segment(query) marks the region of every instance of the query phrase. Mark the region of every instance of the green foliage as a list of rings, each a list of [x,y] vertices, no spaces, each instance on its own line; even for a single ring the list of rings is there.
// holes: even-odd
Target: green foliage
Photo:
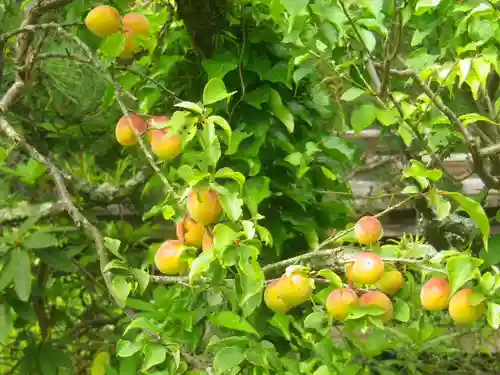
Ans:
[[[235,0],[217,3],[212,10],[191,8],[185,1],[152,1],[140,4],[122,0],[113,3],[123,16],[132,9],[148,16],[151,36],[136,38],[141,48],[131,59],[118,59],[127,41],[121,32],[100,40],[79,24],[98,2],[79,0],[38,16],[37,23],[65,23],[66,34],[52,27],[33,31],[30,49],[39,59],[29,74],[23,98],[1,114],[26,140],[64,172],[60,182],[68,185],[70,197],[54,192],[54,172],[35,155],[19,153],[17,140],[4,131],[0,143],[0,223],[0,347],[5,348],[0,372],[26,374],[79,374],[86,369],[93,375],[254,374],[429,374],[454,371],[465,362],[470,371],[499,372],[498,364],[484,360],[478,365],[479,352],[464,353],[456,338],[471,333],[478,339],[489,337],[500,325],[500,278],[497,237],[491,237],[491,220],[480,202],[459,192],[441,161],[453,151],[468,151],[474,160],[471,166],[490,190],[495,182],[498,160],[491,148],[500,143],[498,130],[500,109],[498,45],[500,32],[498,4],[494,2],[408,1]],[[374,128],[395,138],[408,163],[402,172],[399,192],[415,205],[426,224],[438,226],[447,244],[439,249],[410,235],[363,249],[375,252],[404,274],[405,286],[392,297],[392,321],[382,322],[383,309],[375,305],[352,305],[344,322],[332,321],[325,306],[329,293],[347,283],[343,268],[360,250],[351,226],[357,215],[351,192],[352,172],[362,164],[363,147],[342,137],[348,129],[355,133]],[[176,238],[176,224],[187,214],[186,201],[190,189],[208,187],[217,193],[223,210],[215,224],[204,227],[215,245],[198,253],[191,245],[181,255],[189,264],[189,272],[179,276],[162,276],[154,265],[155,252],[163,241]],[[422,284],[432,276],[446,276],[453,294],[464,287],[474,289],[470,304],[488,306],[483,318],[457,331],[447,312],[425,312],[418,297]],[[114,137],[114,125],[128,111],[145,117],[168,116],[170,121],[154,127],[181,138],[182,155],[170,161],[156,160],[150,149],[148,134],[142,134],[141,144],[121,149]],[[301,270],[314,279],[315,288],[311,299],[285,313],[272,313],[263,301],[265,288],[298,263],[308,266]],[[1,91],[7,93],[19,72],[14,35],[4,41],[5,68],[0,68]],[[21,26],[20,16],[29,4],[10,0],[0,5],[1,36]],[[67,206],[66,199],[70,199],[87,218],[78,221]],[[459,244],[448,240],[464,221],[462,240]],[[359,294],[376,287],[353,285]],[[433,241],[431,230],[424,230],[427,242]],[[423,162],[422,154],[429,155],[432,163]]]

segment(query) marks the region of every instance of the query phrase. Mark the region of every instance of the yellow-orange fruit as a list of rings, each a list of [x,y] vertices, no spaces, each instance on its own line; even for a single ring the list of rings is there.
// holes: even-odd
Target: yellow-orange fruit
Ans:
[[[102,37],[106,37],[114,34],[120,30],[121,24],[121,18],[118,10],[111,6],[102,5],[96,7],[90,11],[87,15],[85,19],[85,23],[88,29],[94,34]]]
[[[349,283],[352,283],[353,281],[352,271],[353,265],[355,263],[347,263],[345,267],[345,272],[346,278]]]
[[[203,225],[189,218],[185,217],[177,224],[176,230],[178,239],[182,241],[186,245],[195,247],[200,248],[202,245],[202,241],[205,233],[205,229]]]
[[[390,296],[396,293],[403,287],[404,281],[403,275],[399,271],[395,270],[385,271],[382,277],[377,283],[379,290],[386,294]]]
[[[384,273],[384,263],[382,259],[376,254],[371,252],[364,252],[359,254],[354,263],[352,267],[352,278],[354,282],[364,284],[373,284],[380,280]]]
[[[356,293],[353,289],[349,288],[340,288],[332,291],[329,295],[327,299],[326,306],[328,314],[334,318],[341,321],[344,320],[347,315],[348,309],[351,304],[358,302],[358,297]]]
[[[446,279],[441,277],[434,277],[425,283],[421,290],[420,295],[421,302],[424,309],[431,311],[438,311],[447,308],[451,291],[451,287]]]
[[[151,147],[154,154],[159,158],[163,160],[171,160],[177,157],[181,152],[181,140],[179,136],[175,135],[169,135],[168,132],[169,132],[168,128],[165,128],[161,130],[153,129],[151,131]]]
[[[122,52],[120,53],[120,57],[123,58],[127,58],[133,55],[136,50],[136,45],[135,41],[133,37],[133,32],[129,31],[130,30],[125,30],[125,43]]]
[[[486,306],[483,300],[479,304],[475,305],[470,304],[469,299],[472,293],[472,289],[462,289],[456,293],[452,296],[449,302],[448,311],[451,318],[458,324],[468,324],[473,322],[477,320],[485,313]]]
[[[207,225],[215,223],[222,211],[222,207],[217,192],[210,189],[193,189],[189,194],[187,200],[187,208],[189,213],[192,218],[203,225]]]
[[[137,143],[137,138],[131,126],[135,128],[138,133],[142,133],[147,130],[147,122],[142,119],[142,117],[136,114],[131,114],[128,116],[123,116],[118,122],[115,129],[115,135],[117,140],[120,144],[124,146],[128,146],[133,145]]]
[[[123,17],[122,22],[125,29],[131,31],[136,34],[147,36],[149,35],[149,31],[150,25],[149,21],[144,15],[136,13],[129,13]]]
[[[188,264],[187,260],[181,259],[183,244],[180,240],[167,240],[160,246],[155,255],[155,264],[159,271],[166,275],[181,275],[187,272],[188,268]]]
[[[379,291],[370,291],[360,297],[360,303],[364,305],[374,305],[382,307],[385,311],[380,317],[382,321],[386,322],[392,319],[393,307],[392,303],[388,296],[383,293]]]
[[[279,280],[271,280],[266,286],[264,293],[264,301],[268,308],[275,312],[281,312],[285,313],[289,311],[292,307],[292,306],[286,303],[282,298],[280,294],[279,284]]]
[[[380,237],[382,231],[382,227],[380,221],[376,217],[372,216],[363,216],[355,225],[355,235],[359,243],[364,245],[368,244],[372,244],[376,242]]]
[[[299,271],[292,272],[288,272],[282,275],[277,285],[281,298],[288,304],[292,306],[296,306],[305,302],[311,298],[314,287],[314,281],[304,273]]]
[[[205,231],[202,241],[202,250],[205,251],[214,248],[213,238],[211,236],[207,231]]]

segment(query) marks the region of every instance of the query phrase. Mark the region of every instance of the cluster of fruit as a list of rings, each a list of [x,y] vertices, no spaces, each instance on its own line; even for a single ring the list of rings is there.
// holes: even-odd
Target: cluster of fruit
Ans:
[[[214,247],[213,238],[208,227],[216,222],[222,211],[222,207],[217,192],[211,189],[192,189],[187,198],[187,206],[188,216],[184,217],[177,225],[177,240],[167,240],[160,246],[155,255],[155,264],[158,270],[164,274],[169,275],[181,275],[186,273],[189,269],[190,257],[183,257],[184,250],[188,247],[200,248],[205,251]]]
[[[123,33],[125,37],[125,44],[120,56],[123,58],[130,57],[137,49],[135,38],[137,36],[145,37],[149,36],[150,23],[144,15],[136,13],[129,13],[122,18],[118,10],[112,6],[102,5],[94,8],[90,11],[85,19],[85,23],[88,29],[97,36],[106,37],[113,35],[119,32]]]
[[[178,156],[181,152],[181,140],[180,136],[173,134],[169,135],[169,128],[165,126],[169,120],[167,116],[161,116],[153,117],[146,121],[139,114],[131,114],[120,118],[115,129],[115,136],[118,142],[124,146],[130,146],[138,143],[137,135],[141,136],[145,134],[151,145],[151,150],[159,159],[166,160],[171,160]],[[155,129],[154,126],[160,126],[162,129]]]
[[[345,270],[346,278],[348,283],[347,287],[337,288],[330,293],[326,302],[326,310],[331,317],[343,322],[350,312],[350,305],[366,306],[371,305],[380,307],[384,310],[380,317],[383,322],[387,322],[392,319],[393,305],[390,297],[403,288],[404,280],[402,273],[391,264],[384,263],[383,259],[373,252],[361,252],[354,261],[347,264]],[[442,277],[434,277],[425,283],[421,290],[420,297],[422,307],[429,311],[438,311],[448,308],[449,315],[457,324],[466,324],[474,322],[484,314],[486,309],[484,301],[479,298],[476,302],[472,297],[473,293],[472,289],[462,289],[450,297],[451,288],[447,279]],[[310,299],[314,288],[314,279],[309,276],[302,267],[290,266],[278,280],[272,280],[267,284],[264,295],[264,301],[269,308],[276,312],[286,312]],[[381,223],[374,217],[362,217],[355,226],[355,234],[358,241],[363,244],[370,244],[375,242],[379,239],[381,232]],[[359,297],[353,285],[360,286],[376,286],[378,290],[373,289],[366,292]]]

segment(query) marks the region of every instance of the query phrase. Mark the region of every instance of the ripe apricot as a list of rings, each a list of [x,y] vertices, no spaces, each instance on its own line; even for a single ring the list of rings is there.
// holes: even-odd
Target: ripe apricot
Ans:
[[[187,260],[181,259],[183,245],[180,240],[167,240],[160,246],[155,255],[155,264],[159,271],[166,275],[181,275],[185,273],[188,269],[188,264]]]
[[[360,303],[363,305],[374,305],[382,307],[385,311],[380,317],[382,321],[386,322],[392,319],[393,307],[392,303],[388,296],[383,293],[379,291],[370,291],[360,297]]]
[[[403,286],[404,282],[403,275],[397,270],[385,271],[382,277],[378,282],[377,285],[380,291],[390,296],[394,294],[400,290]]]
[[[353,289],[349,288],[340,288],[332,291],[328,296],[326,306],[328,314],[334,318],[341,321],[344,320],[347,315],[347,312],[350,305],[358,302],[358,297],[356,293]]]
[[[222,211],[222,207],[217,192],[210,189],[193,189],[189,194],[187,200],[187,208],[189,213],[192,218],[203,225],[207,225],[215,223]]]
[[[352,278],[354,282],[364,284],[373,284],[380,280],[384,273],[384,262],[379,256],[374,253],[370,252],[363,252],[358,255],[352,267]]]
[[[129,13],[123,17],[122,22],[125,29],[131,31],[136,34],[147,36],[149,35],[150,22],[144,15],[136,13]]]
[[[292,306],[296,306],[309,300],[312,295],[314,287],[314,281],[303,272],[289,269],[281,277],[277,285],[281,298],[288,304]]]
[[[264,293],[264,301],[268,308],[275,312],[281,312],[285,313],[289,311],[293,306],[287,304],[282,298],[280,294],[279,280],[271,280],[266,286]]]
[[[372,216],[363,216],[355,225],[355,235],[359,243],[364,245],[371,244],[375,243],[380,237],[382,231],[382,227],[380,221],[376,217]]]
[[[448,311],[450,316],[456,324],[468,324],[473,322],[477,320],[485,313],[486,306],[483,300],[478,305],[472,305],[469,300],[472,293],[472,289],[462,289],[456,293],[452,296],[449,302]]]
[[[129,114],[131,115],[121,117],[116,126],[115,131],[115,135],[117,140],[120,144],[124,146],[128,146],[133,145],[137,143],[137,139],[136,135],[131,126],[135,128],[138,133],[142,133],[147,130],[147,123],[137,114]]]
[[[448,307],[449,297],[451,292],[451,288],[448,282],[445,278],[439,277],[434,277],[427,281],[424,285],[421,290],[420,295],[421,302],[424,309],[431,311],[437,311],[442,310]]]
[[[346,278],[349,283],[352,283],[353,281],[352,270],[354,263],[347,263],[345,267],[345,272]]]
[[[189,218],[185,217],[177,224],[176,230],[179,241],[180,239],[186,245],[195,247],[200,248],[202,245],[202,241],[205,233],[205,229],[203,225]]]
[[[205,230],[202,241],[202,250],[205,251],[214,248],[214,245],[212,236],[206,231]]]
[[[136,43],[133,36],[133,32],[129,30],[125,30],[124,34],[125,36],[125,43],[122,51],[119,56],[122,58],[127,58],[133,55],[137,48],[136,47]]]
[[[179,135],[169,135],[169,129],[165,128],[160,130],[156,129],[151,129],[151,147],[154,154],[159,158],[163,160],[171,160],[177,157],[181,152],[181,141]]]
[[[102,5],[94,8],[88,13],[85,19],[85,23],[88,29],[93,33],[101,37],[106,37],[116,33],[120,30],[121,24],[121,18],[118,10],[111,6],[106,5]]]

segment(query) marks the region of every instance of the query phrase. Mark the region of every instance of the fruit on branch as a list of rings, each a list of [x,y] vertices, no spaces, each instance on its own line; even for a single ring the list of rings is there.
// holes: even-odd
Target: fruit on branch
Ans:
[[[184,247],[183,243],[179,240],[167,240],[160,246],[155,255],[155,264],[159,271],[166,275],[181,275],[186,273],[188,269],[188,261],[181,258],[183,251]]]
[[[352,276],[352,280],[357,283],[364,284],[373,284],[380,280],[384,273],[384,263],[382,259],[376,254],[371,252],[362,252],[356,258],[351,271]]]
[[[360,244],[366,245],[375,243],[381,237],[382,227],[380,221],[376,217],[372,216],[364,216],[356,223],[354,228],[355,232],[355,236]]]
[[[142,117],[137,114],[129,114],[131,115],[121,117],[116,126],[115,131],[115,135],[117,140],[121,145],[125,146],[129,146],[133,145],[137,143],[137,138],[133,129],[134,127],[139,134],[144,132],[147,130],[148,126],[146,121],[142,119]]]
[[[219,198],[218,194],[215,190],[209,189],[193,189],[189,194],[187,200],[187,208],[190,216],[198,222],[204,225],[209,225],[215,223],[222,211],[222,207]]]
[[[424,309],[431,311],[438,311],[447,308],[451,291],[451,287],[446,279],[442,277],[434,277],[427,281],[424,285],[421,290],[420,295],[421,302]]]
[[[383,293],[379,291],[370,291],[360,297],[360,305],[373,305],[382,307],[384,309],[384,313],[380,317],[384,323],[392,319],[393,310],[393,306],[391,301],[388,296]]]
[[[452,296],[449,302],[448,311],[450,316],[456,324],[468,324],[473,322],[477,320],[485,313],[486,307],[484,300],[479,303],[475,305],[471,304],[470,298],[473,292],[471,289],[462,289],[456,293]]]
[[[267,307],[275,312],[280,312],[285,313],[289,311],[292,307],[292,306],[286,303],[282,298],[280,292],[280,286],[279,284],[280,280],[271,280],[266,286],[264,293],[264,301]]]
[[[286,271],[279,280],[278,286],[281,298],[288,304],[292,306],[296,306],[305,302],[311,298],[314,287],[314,280],[309,277],[302,267],[298,266],[289,266]]]
[[[178,239],[184,243],[185,245],[199,248],[202,246],[202,242],[205,233],[205,229],[203,225],[185,216],[181,221],[178,222],[176,228],[176,232]]]
[[[329,315],[336,319],[341,321],[344,320],[347,315],[348,309],[351,304],[358,302],[358,297],[356,293],[353,289],[349,288],[340,288],[332,291],[329,295],[327,299],[326,308]]]
[[[121,53],[120,52],[120,57],[123,58],[127,58],[133,55],[136,50],[136,44],[133,36],[133,32],[129,31],[130,30],[125,30],[124,34],[125,36],[125,44]]]
[[[347,278],[348,283],[353,283],[353,278],[352,271],[354,263],[349,263],[345,265],[345,270],[346,280]]]
[[[167,116],[158,116],[151,119],[149,123],[151,128],[150,135],[149,137],[153,153],[162,160],[171,160],[178,156],[181,152],[181,140],[179,136],[174,134],[170,135],[168,134],[170,130],[166,126],[169,120]],[[160,129],[154,129],[155,126],[164,126]]]
[[[85,19],[85,24],[88,29],[93,33],[101,37],[106,37],[112,35],[116,33],[120,30],[121,24],[121,18],[118,10],[111,6],[106,5],[102,5],[94,8],[88,13]]]
[[[125,29],[137,34],[145,36],[149,35],[150,22],[144,15],[136,13],[129,13],[123,17],[122,22]]]
[[[205,251],[214,248],[214,245],[212,236],[206,231],[205,230],[202,241],[202,250]]]
[[[404,279],[402,273],[397,270],[389,270],[384,273],[381,279],[377,282],[377,286],[380,291],[390,296],[396,293],[402,288],[404,283]]]

